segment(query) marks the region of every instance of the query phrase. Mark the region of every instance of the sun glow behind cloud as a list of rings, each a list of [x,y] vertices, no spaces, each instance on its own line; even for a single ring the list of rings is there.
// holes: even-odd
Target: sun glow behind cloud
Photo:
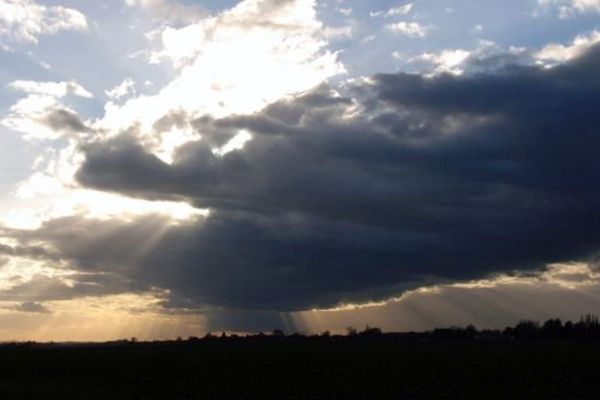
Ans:
[[[10,86],[29,94],[11,108],[11,113],[1,122],[7,127],[24,133],[28,139],[58,139],[66,134],[47,122],[49,118],[57,109],[71,117],[68,127],[81,137],[97,138],[108,137],[129,129],[156,155],[167,163],[173,162],[173,156],[179,146],[202,137],[189,126],[173,126],[164,132],[155,130],[157,120],[175,110],[188,114],[188,120],[194,116],[210,115],[214,117],[254,112],[285,96],[308,90],[330,77],[344,72],[343,66],[337,62],[336,55],[324,49],[327,43],[320,33],[322,25],[316,18],[315,1],[301,0],[281,3],[255,0],[246,0],[216,16],[206,16],[196,22],[180,28],[164,27],[158,49],[152,56],[153,62],[172,62],[178,72],[173,80],[155,94],[134,97],[119,105],[110,100],[106,103],[104,117],[86,124],[78,120],[75,112],[60,102],[68,94],[89,98],[94,95],[76,82],[50,82],[16,81]],[[3,220],[8,226],[34,228],[49,219],[71,214],[84,214],[94,218],[124,217],[155,213],[170,215],[176,220],[206,214],[207,210],[198,210],[186,203],[141,200],[79,188],[72,177],[82,161],[76,140],[71,140],[66,148],[46,155],[46,167],[38,169],[29,179],[18,186],[16,196],[24,202],[21,208],[4,213]],[[214,150],[221,155],[240,149],[252,136],[243,131],[222,147]],[[132,80],[127,80],[107,93],[116,98],[130,91],[134,84]]]
[[[52,220],[76,215],[95,220],[135,220],[145,216],[163,216],[164,225],[131,249],[131,257],[143,257],[172,225],[208,216],[211,211],[196,208],[184,201],[150,201],[80,187],[74,177],[83,160],[80,148],[83,140],[102,140],[127,130],[163,161],[172,163],[178,147],[203,137],[188,123],[157,130],[157,120],[175,111],[185,114],[188,121],[195,116],[209,115],[216,117],[254,112],[283,97],[306,91],[332,76],[346,72],[335,55],[326,49],[328,35],[320,33],[323,26],[316,18],[315,2],[311,0],[276,2],[261,0],[244,0],[233,8],[212,16],[195,14],[196,21],[178,17],[176,22],[188,24],[180,27],[161,26],[153,34],[159,33],[149,60],[175,70],[175,77],[156,93],[136,95],[136,82],[130,79],[104,91],[109,98],[102,118],[84,121],[65,101],[69,95],[91,100],[95,95],[75,81],[54,82],[17,80],[10,84],[10,89],[26,93],[2,120],[3,125],[32,141],[58,141],[36,160],[31,176],[15,187],[14,196],[20,206],[1,210],[0,219],[6,229],[35,230]],[[157,305],[163,298],[154,294],[131,294],[45,302],[42,306],[35,300],[17,303],[5,299],[5,311],[0,311],[0,319],[11,319],[18,310],[29,313],[23,325],[45,321],[26,333],[15,326],[10,332],[0,332],[0,337],[45,340],[103,340],[129,336],[146,338],[167,337],[187,331],[180,325],[192,326],[188,332],[198,334],[202,319],[195,316],[169,316]],[[43,265],[41,261],[26,256],[12,258],[3,268],[2,282],[6,283],[6,289],[31,286],[24,298],[42,297],[56,285],[71,286],[69,264],[62,261]],[[241,149],[253,137],[248,131],[242,130],[227,142],[213,150],[219,157]],[[166,10],[164,2],[132,2],[154,13]],[[79,29],[83,24],[73,19],[79,14],[65,9],[67,21]],[[69,331],[72,323],[77,324],[77,330]],[[66,139],[66,145],[57,145],[61,139]]]
[[[170,160],[173,151],[190,136],[176,132],[169,136],[156,138],[153,126],[158,116],[163,116],[174,110],[188,113],[190,117],[208,115],[216,118],[234,114],[250,114],[283,97],[308,90],[331,77],[345,72],[336,55],[326,49],[327,42],[321,33],[323,26],[316,18],[315,2],[311,0],[302,0],[283,2],[248,0],[239,3],[233,8],[215,16],[206,17],[195,23],[179,28],[165,28],[159,36],[158,49],[151,54],[150,61],[156,63],[172,63],[178,75],[156,94],[139,96],[129,100],[123,105],[107,102],[106,115],[95,125],[111,134],[137,124],[137,135],[144,137],[152,137],[153,151],[164,160]]]

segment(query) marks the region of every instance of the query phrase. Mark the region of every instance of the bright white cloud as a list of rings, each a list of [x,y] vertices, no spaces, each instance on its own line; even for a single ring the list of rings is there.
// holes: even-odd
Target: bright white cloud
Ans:
[[[469,51],[461,49],[447,49],[437,53],[426,53],[408,60],[411,62],[420,61],[429,63],[434,65],[435,69],[434,73],[450,73],[458,75],[464,73],[460,66],[472,55]]]
[[[93,96],[91,92],[90,92],[78,83],[74,81],[62,82],[54,82],[32,81],[18,80],[9,84],[10,88],[30,94],[46,95],[57,98],[63,97],[70,94],[86,98],[92,98]]]
[[[544,10],[553,9],[557,10],[560,18],[565,19],[574,17],[578,15],[592,13],[600,13],[600,0],[538,0],[538,9]]]
[[[75,81],[63,82],[19,81],[9,83],[9,88],[27,93],[27,96],[19,100],[11,106],[8,112],[0,121],[0,125],[21,133],[26,140],[36,139],[40,140],[49,139],[56,139],[68,134],[85,131],[86,129],[74,110],[60,103],[59,99],[69,95],[73,95],[85,98],[93,98],[93,94]]]
[[[153,129],[155,120],[174,110],[181,110],[193,116],[208,114],[219,117],[234,114],[255,112],[270,103],[292,94],[309,90],[332,76],[345,72],[344,68],[337,60],[337,55],[326,50],[327,36],[349,35],[348,30],[335,31],[327,30],[316,17],[316,0],[243,0],[233,8],[181,28],[166,27],[160,36],[161,48],[152,55],[153,62],[171,62],[178,72],[176,78],[160,90],[156,95],[135,97],[121,106],[110,101],[106,106],[105,118],[98,122],[98,126],[113,132],[132,126],[138,126],[140,136],[147,138],[141,141],[150,145],[149,150],[165,159],[165,143]]]
[[[105,93],[110,99],[114,100],[118,100],[130,94],[135,93],[135,83],[132,78],[127,78],[113,88],[109,90],[105,91]]]
[[[393,7],[386,11],[372,11],[368,14],[373,18],[378,17],[383,17],[387,18],[390,17],[406,15],[410,13],[413,9],[414,3],[410,3],[402,5],[395,7]]]
[[[424,26],[416,22],[399,22],[387,25],[387,28],[394,32],[401,34],[408,37],[415,38],[426,38],[428,29]]]
[[[223,156],[228,153],[237,150],[242,149],[246,143],[252,139],[252,135],[248,132],[244,130],[242,130],[229,141],[224,145],[220,148],[213,150],[213,153],[218,155]]]
[[[348,16],[352,15],[353,11],[354,10],[350,7],[346,8],[341,7],[337,7],[336,10],[340,13],[346,16]]]
[[[600,42],[600,31],[596,30],[586,34],[577,36],[572,43],[566,45],[554,43],[546,46],[534,54],[534,57],[540,62],[547,65],[551,65],[557,63],[561,63],[567,61],[580,55],[594,45]]]
[[[389,9],[387,13],[386,12],[386,16],[390,16],[405,15],[411,12],[411,11],[413,7],[413,3],[409,3],[407,4]]]
[[[52,6],[48,7],[37,3],[31,0],[0,0],[0,40],[8,40],[12,42],[24,42],[37,43],[40,36],[55,34],[60,31],[73,30],[84,30],[88,28],[88,24],[85,16],[80,12],[74,9],[60,6]]]

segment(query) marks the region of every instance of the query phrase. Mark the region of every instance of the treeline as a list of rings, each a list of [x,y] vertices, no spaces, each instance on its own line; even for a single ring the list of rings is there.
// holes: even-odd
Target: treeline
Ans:
[[[420,332],[383,332],[380,328],[366,326],[365,330],[359,330],[353,327],[347,327],[345,335],[333,334],[329,331],[313,335],[306,335],[299,333],[295,333],[287,335],[281,330],[275,330],[270,333],[260,333],[253,335],[242,335],[222,333],[218,335],[209,333],[202,338],[190,337],[187,341],[249,340],[282,341],[318,340],[335,341],[390,339],[391,340],[424,340],[428,341],[445,340],[518,341],[549,340],[600,340],[600,323],[597,316],[589,314],[581,317],[577,322],[568,321],[564,322],[559,319],[550,319],[542,323],[532,320],[522,320],[514,326],[510,326],[503,329],[489,329],[479,330],[473,325],[462,327],[438,328],[430,331]],[[177,341],[185,341],[179,337]]]
[[[44,343],[31,341],[25,342],[6,342],[0,344],[0,348],[23,347],[39,348],[44,347],[79,347],[148,345],[184,345],[206,343],[272,343],[276,342],[297,343],[319,343],[388,341],[393,342],[412,341],[439,342],[450,341],[537,341],[600,340],[600,323],[597,316],[589,314],[581,317],[578,322],[567,321],[563,323],[560,319],[550,319],[542,323],[531,320],[522,320],[514,326],[510,326],[503,329],[487,329],[479,330],[473,325],[462,327],[439,328],[423,332],[384,332],[379,328],[366,326],[362,331],[352,327],[347,328],[345,334],[333,334],[329,331],[308,335],[301,333],[286,334],[283,330],[277,329],[269,333],[261,332],[257,334],[208,333],[202,337],[191,336],[186,339],[179,337],[175,340],[138,341],[135,337],[102,343]]]
[[[522,321],[514,327],[508,327],[502,332],[504,336],[524,340],[549,339],[553,340],[558,339],[600,339],[600,324],[597,316],[588,314],[575,323],[568,321],[563,324],[560,319],[549,319],[541,325],[535,321]]]

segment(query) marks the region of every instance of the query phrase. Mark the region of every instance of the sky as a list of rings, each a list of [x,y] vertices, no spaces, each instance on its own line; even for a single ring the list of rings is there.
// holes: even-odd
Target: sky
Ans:
[[[304,0],[120,0],[85,2],[64,0],[0,0],[0,340],[65,340],[94,341],[124,338],[157,339],[204,335],[208,332],[255,332],[276,329],[307,333],[376,326],[390,332],[472,324],[482,328],[500,328],[523,319],[574,318],[600,309],[600,157],[600,0],[418,0],[410,1]]]

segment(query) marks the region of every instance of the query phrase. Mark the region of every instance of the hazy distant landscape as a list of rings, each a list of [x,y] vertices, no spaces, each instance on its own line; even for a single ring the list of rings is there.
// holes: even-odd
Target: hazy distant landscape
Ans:
[[[520,399],[594,399],[600,397],[600,370],[597,365],[600,354],[600,335],[597,318],[587,317],[574,324],[551,320],[541,325],[528,321],[502,331],[478,331],[472,327],[444,329],[421,333],[383,333],[375,327],[359,331],[349,329],[348,335],[284,335],[282,331],[249,336],[208,335],[203,338],[191,338],[165,342],[138,342],[132,339],[100,344],[62,344],[16,343],[3,345],[0,350],[0,382],[3,398],[27,398],[154,399]]]

